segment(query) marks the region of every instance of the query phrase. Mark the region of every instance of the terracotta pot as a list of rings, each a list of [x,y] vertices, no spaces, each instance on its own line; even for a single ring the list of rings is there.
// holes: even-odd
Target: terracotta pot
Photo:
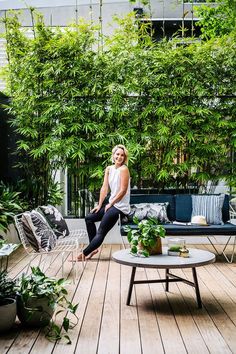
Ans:
[[[144,249],[144,248],[148,251],[150,255],[153,255],[162,254],[162,244],[161,239],[162,238],[158,237],[155,245],[152,247],[146,248],[148,247],[143,247],[142,243],[139,243],[139,249]]]
[[[16,317],[16,300],[12,298],[6,298],[2,304],[0,306],[0,320],[1,318],[0,325],[0,332],[3,332],[9,330],[13,325],[15,321]]]

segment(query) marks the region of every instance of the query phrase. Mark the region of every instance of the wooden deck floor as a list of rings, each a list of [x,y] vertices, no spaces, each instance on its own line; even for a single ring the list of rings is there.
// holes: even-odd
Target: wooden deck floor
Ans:
[[[197,309],[194,290],[190,287],[182,283],[170,283],[170,292],[166,293],[162,284],[148,284],[136,285],[132,297],[131,306],[125,306],[131,268],[117,264],[111,260],[111,253],[119,249],[120,245],[104,245],[99,255],[86,263],[84,270],[80,270],[79,279],[75,284],[71,283],[69,290],[70,295],[74,302],[79,302],[78,312],[79,318],[79,324],[69,333],[73,344],[52,343],[45,339],[42,331],[21,328],[19,322],[9,333],[0,336],[0,354],[28,354],[70,353],[89,354],[115,354],[119,353],[123,354],[140,353],[151,354],[168,353],[172,354],[181,353],[201,354],[208,353],[236,353],[236,263],[228,264],[221,260],[213,264],[197,269],[203,305],[203,309]],[[11,276],[17,276],[26,269],[29,259],[21,247],[11,257],[9,263],[9,272]],[[163,276],[163,272],[152,269],[144,269],[138,268],[137,277],[150,279]],[[60,272],[61,258],[56,257],[48,273],[54,275]],[[191,279],[191,269],[177,271],[177,273]],[[70,272],[70,263],[65,261],[65,272]],[[210,246],[202,246],[197,247],[210,250]]]

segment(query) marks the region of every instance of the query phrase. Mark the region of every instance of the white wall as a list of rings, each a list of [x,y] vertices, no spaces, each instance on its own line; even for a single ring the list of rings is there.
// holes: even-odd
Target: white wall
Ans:
[[[107,235],[104,241],[105,244],[122,244],[122,240],[120,235],[120,231],[118,223],[114,226],[114,227]],[[10,243],[20,243],[17,233],[15,229],[14,225],[10,225],[9,231],[6,233],[1,233],[2,236]],[[86,229],[85,223],[84,219],[66,219],[67,225],[68,223],[69,230],[78,229]],[[186,241],[187,244],[209,244],[209,242],[207,238],[198,236],[193,237],[187,236],[182,236]],[[219,244],[223,244],[227,241],[228,237],[226,236],[216,236],[217,241]],[[169,236],[164,239],[163,240],[163,244],[167,244],[168,237],[169,238],[173,238],[173,237]],[[84,239],[84,243],[88,243],[88,238]],[[123,237],[125,243],[127,243],[127,238]],[[234,240],[231,240],[230,244],[232,244]]]

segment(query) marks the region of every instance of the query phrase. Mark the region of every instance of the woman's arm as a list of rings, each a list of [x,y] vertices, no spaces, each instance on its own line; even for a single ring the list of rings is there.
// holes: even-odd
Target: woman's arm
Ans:
[[[125,195],[127,192],[128,187],[129,185],[129,181],[130,175],[127,166],[122,166],[120,169],[120,188],[118,192],[114,198],[112,199],[110,203],[106,205],[105,210],[106,211],[117,202],[121,200]]]
[[[92,214],[93,212],[97,212],[101,209],[102,205],[103,202],[107,195],[109,188],[108,178],[109,174],[109,166],[108,166],[105,171],[104,177],[103,184],[100,190],[99,202],[97,206],[93,209],[91,210]]]

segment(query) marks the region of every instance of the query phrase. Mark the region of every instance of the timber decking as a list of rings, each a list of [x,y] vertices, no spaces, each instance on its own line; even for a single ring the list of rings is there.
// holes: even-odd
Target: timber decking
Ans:
[[[45,339],[42,330],[21,328],[19,321],[10,332],[0,336],[0,354],[45,354],[54,353],[68,354],[72,353],[85,354],[129,354],[133,353],[156,354],[166,353],[170,354],[183,353],[200,354],[209,353],[236,353],[236,263],[230,264],[220,260],[213,264],[197,268],[198,277],[203,305],[202,309],[197,309],[194,289],[182,283],[170,283],[170,293],[165,293],[163,284],[140,284],[134,287],[130,306],[125,306],[131,269],[131,267],[122,266],[111,260],[111,253],[119,249],[121,245],[104,245],[100,253],[91,260],[86,262],[84,270],[80,267],[78,281],[73,285],[73,280],[67,290],[74,303],[79,302],[78,312],[79,318],[79,323],[69,334],[72,341],[71,346],[63,343],[52,343]],[[21,247],[11,255],[9,262],[9,276],[16,277],[26,270],[29,259]],[[164,276],[164,270],[147,269],[137,268],[137,278],[142,279],[150,279]],[[56,256],[47,274],[61,276],[60,271],[61,262],[59,256]],[[175,273],[191,279],[192,275],[191,269],[175,270]],[[69,274],[71,264],[65,261],[65,274]],[[191,246],[212,251],[211,246]],[[69,278],[73,279],[70,273]]]

